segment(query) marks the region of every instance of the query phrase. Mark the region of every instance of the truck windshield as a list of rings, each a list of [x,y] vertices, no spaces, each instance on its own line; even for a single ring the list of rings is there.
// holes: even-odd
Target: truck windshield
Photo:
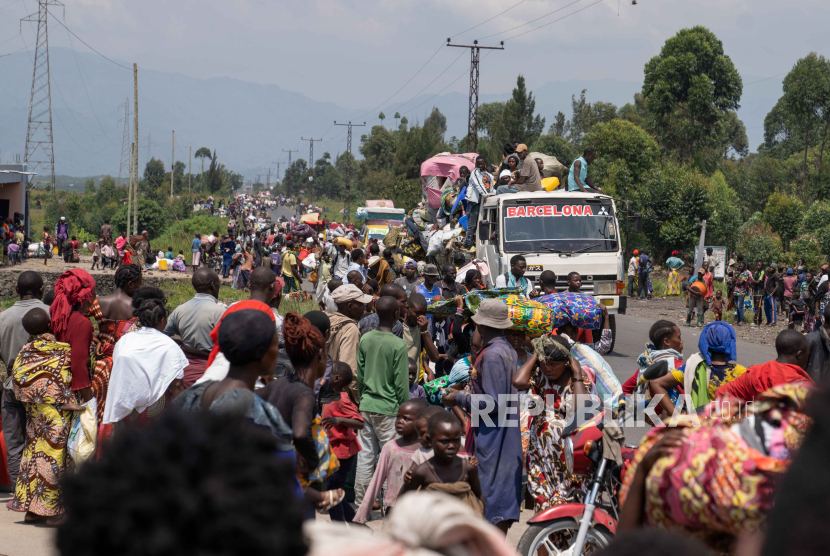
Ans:
[[[504,231],[504,247],[506,252],[606,252],[618,250],[618,235],[613,207],[610,203],[595,202],[569,199],[555,203],[537,204],[507,204],[503,205]]]

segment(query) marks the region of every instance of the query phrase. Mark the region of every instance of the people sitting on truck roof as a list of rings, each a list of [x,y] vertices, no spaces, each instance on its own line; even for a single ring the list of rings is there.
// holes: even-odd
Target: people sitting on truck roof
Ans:
[[[527,266],[525,257],[521,255],[514,255],[510,260],[510,270],[496,278],[495,285],[496,288],[521,288],[524,293],[530,298],[536,297],[540,294],[524,276]]]
[[[602,193],[600,188],[586,181],[587,177],[588,165],[594,161],[596,157],[596,150],[591,147],[587,147],[584,151],[582,156],[578,158],[573,162],[569,171],[568,180],[568,192],[576,191],[589,192],[588,189],[592,189],[597,192]]]
[[[532,160],[527,163],[525,162],[528,155],[528,147],[524,144],[519,144],[516,148],[516,153],[522,162],[518,177],[511,179],[508,186],[501,186],[496,189],[496,194],[514,193],[521,192],[532,192],[542,190],[541,179],[541,175],[538,165]]]

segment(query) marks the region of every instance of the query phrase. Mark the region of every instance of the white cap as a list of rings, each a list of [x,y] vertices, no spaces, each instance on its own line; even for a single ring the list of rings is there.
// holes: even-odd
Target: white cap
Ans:
[[[62,215],[60,218],[61,221],[64,221],[65,219],[64,215],[63,217]]]
[[[309,243],[313,243],[314,242],[313,238],[310,237],[305,240]]]

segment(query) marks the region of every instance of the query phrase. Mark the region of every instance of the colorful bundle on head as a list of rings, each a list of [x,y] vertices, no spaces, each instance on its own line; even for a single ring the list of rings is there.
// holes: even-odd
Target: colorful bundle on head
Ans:
[[[502,299],[508,308],[508,314],[513,321],[514,325],[511,329],[525,331],[528,335],[536,336],[551,332],[552,324],[555,313],[552,309],[542,304],[535,301],[522,298],[518,296],[507,296]]]
[[[469,313],[476,313],[482,300],[492,298],[497,298],[507,296],[517,296],[523,293],[521,288],[486,289],[471,291],[460,295],[464,298],[465,309]],[[456,313],[456,304],[454,298],[444,300],[429,303],[427,311],[428,314],[449,316]]]
[[[592,296],[588,294],[567,292],[550,294],[536,298],[537,301],[557,311],[561,320],[567,313],[567,321],[560,322],[555,327],[560,326],[568,321],[578,328],[592,330],[601,328],[602,322],[602,308]]]

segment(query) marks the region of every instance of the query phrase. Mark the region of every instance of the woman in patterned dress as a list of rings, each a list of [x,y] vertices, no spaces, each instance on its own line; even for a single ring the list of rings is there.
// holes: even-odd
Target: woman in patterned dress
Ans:
[[[528,491],[531,495],[537,512],[552,506],[572,501],[572,489],[581,486],[581,480],[570,475],[562,458],[561,433],[577,410],[576,403],[584,405],[591,401],[599,403],[594,386],[589,377],[570,355],[567,341],[557,336],[543,336],[532,341],[534,352],[527,361],[513,376],[513,386],[521,392],[527,391],[538,399],[544,400],[545,406],[537,415],[531,416],[529,445],[526,457]]]
[[[114,279],[116,290],[113,294],[98,298],[87,313],[89,317],[95,318],[98,324],[98,338],[101,344],[96,350],[93,368],[91,389],[97,401],[97,417],[99,425],[101,424],[107,396],[107,390],[112,370],[114,346],[121,337],[134,328],[136,319],[133,315],[133,296],[142,284],[142,271],[136,264],[124,264],[115,272]]]
[[[26,441],[13,499],[8,504],[9,509],[25,513],[24,522],[46,521],[48,525],[56,525],[64,511],[59,483],[67,464],[67,442],[71,425],[72,409],[81,409],[75,402],[75,396],[71,389],[72,375],[70,364],[70,344],[57,342],[54,335],[49,333],[49,315],[43,309],[33,309],[23,317],[23,328],[31,335],[30,342],[23,346],[15,362],[12,373],[15,396],[26,405]]]

